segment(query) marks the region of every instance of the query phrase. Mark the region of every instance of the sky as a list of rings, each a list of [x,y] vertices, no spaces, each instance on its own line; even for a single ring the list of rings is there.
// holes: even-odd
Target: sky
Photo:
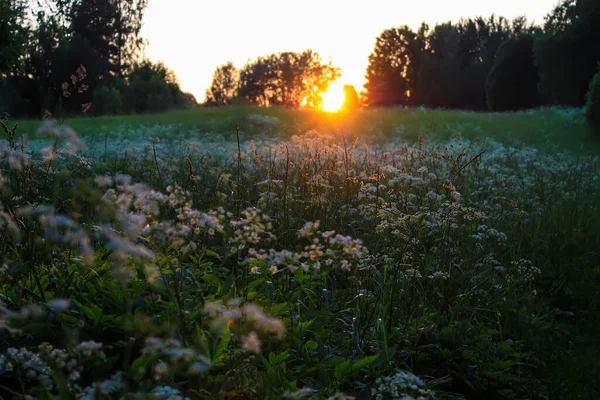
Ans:
[[[199,102],[204,101],[206,89],[210,86],[213,73],[216,67],[231,60],[239,69],[249,60],[264,55],[286,51],[302,51],[309,48],[320,54],[323,59],[342,69],[342,76],[337,83],[354,85],[357,91],[361,92],[368,60],[377,36],[386,28],[408,25],[416,30],[423,20],[431,26],[438,22],[456,21],[462,17],[501,15],[510,19],[524,14],[531,21],[542,24],[544,17],[559,0],[356,0],[149,0],[141,36],[149,41],[145,55],[153,61],[163,61],[167,67],[175,71],[183,90],[193,93]]]

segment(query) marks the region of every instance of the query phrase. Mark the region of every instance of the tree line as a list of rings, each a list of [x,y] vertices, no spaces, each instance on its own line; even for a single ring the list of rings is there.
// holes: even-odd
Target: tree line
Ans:
[[[500,17],[464,19],[455,24],[449,23],[439,24],[432,28],[423,23],[416,33],[408,27],[387,29],[378,38],[369,59],[365,97],[365,103],[370,106],[406,105],[499,111],[524,109],[543,105],[583,106],[591,79],[597,71],[600,58],[600,3],[595,0],[564,0],[548,14],[544,27],[529,24],[523,16],[510,21]]]
[[[174,74],[161,63],[153,63],[141,58],[144,42],[140,35],[143,15],[147,5],[147,0],[51,0],[39,1],[36,7],[27,0],[0,0],[0,111],[21,116],[38,116],[45,112],[66,115],[86,111],[96,115],[141,112],[155,112],[195,104],[194,96],[182,92]]]
[[[378,36],[366,70],[366,83],[360,95],[360,104],[365,107],[420,106],[436,108],[501,111],[525,109],[543,105],[584,106],[591,82],[600,61],[600,3],[596,0],[562,0],[546,17],[544,26],[533,25],[522,16],[511,21],[497,16],[472,18],[429,26],[424,22],[416,31],[407,26],[386,29]],[[182,92],[173,73],[161,63],[152,63],[141,58],[144,43],[139,31],[148,0],[47,0],[35,10],[27,6],[27,0],[0,0],[0,109],[15,114],[38,115],[44,110],[66,113],[80,111],[81,106],[96,114],[154,112],[196,104],[193,96]],[[321,93],[340,76],[340,69],[310,50],[302,52],[284,52],[262,56],[247,62],[240,70],[229,61],[215,70],[211,87],[206,92],[206,105],[243,104],[297,108],[318,108],[322,105]],[[345,87],[352,108],[358,106],[357,93],[353,87]]]
[[[540,26],[529,23],[525,17],[518,17],[511,21],[497,16],[462,19],[456,23],[442,23],[431,27],[424,22],[416,31],[407,26],[386,29],[378,36],[368,64],[364,89],[361,94],[361,105],[368,107],[403,106],[423,106],[434,108],[504,111],[525,109],[545,105],[580,106],[584,104],[589,84],[600,63],[600,8],[597,0],[564,0],[547,15],[545,24]],[[257,58],[238,70],[230,61],[215,70],[211,87],[206,91],[207,104],[216,105],[240,102],[259,105],[282,105],[292,107],[305,104],[305,99],[311,99],[312,82],[317,82],[325,87],[337,76],[338,70],[330,64],[323,65],[317,55],[308,51],[304,53],[281,53]],[[307,105],[318,105],[318,101],[309,100]],[[315,79],[315,74],[325,73],[321,79]]]

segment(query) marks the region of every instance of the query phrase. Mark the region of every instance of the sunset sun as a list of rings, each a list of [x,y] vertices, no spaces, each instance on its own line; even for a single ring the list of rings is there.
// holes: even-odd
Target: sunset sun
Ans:
[[[328,112],[335,112],[339,111],[342,107],[344,103],[345,97],[343,89],[341,85],[337,83],[332,83],[329,87],[322,95],[323,102],[322,106],[322,110]]]

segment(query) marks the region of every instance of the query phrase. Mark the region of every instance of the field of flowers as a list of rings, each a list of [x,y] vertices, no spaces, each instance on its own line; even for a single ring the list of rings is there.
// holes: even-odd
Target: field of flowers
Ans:
[[[594,399],[600,397],[598,327],[600,323],[600,158],[588,153],[549,147],[499,143],[481,132],[481,138],[407,139],[407,126],[399,125],[396,137],[338,131],[297,130],[286,137],[272,138],[281,121],[275,116],[251,114],[238,131],[205,134],[165,125],[122,129],[119,134],[80,137],[69,126],[48,119],[27,142],[4,120],[0,151],[0,399],[470,399]],[[265,135],[247,135],[251,129]]]

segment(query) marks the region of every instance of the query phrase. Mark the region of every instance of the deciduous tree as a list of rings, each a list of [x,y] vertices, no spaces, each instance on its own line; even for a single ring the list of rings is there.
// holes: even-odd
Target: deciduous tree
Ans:
[[[236,96],[239,84],[239,72],[232,62],[228,62],[218,67],[213,74],[211,87],[206,91],[206,103],[209,105],[225,105],[230,103],[232,99]]]

